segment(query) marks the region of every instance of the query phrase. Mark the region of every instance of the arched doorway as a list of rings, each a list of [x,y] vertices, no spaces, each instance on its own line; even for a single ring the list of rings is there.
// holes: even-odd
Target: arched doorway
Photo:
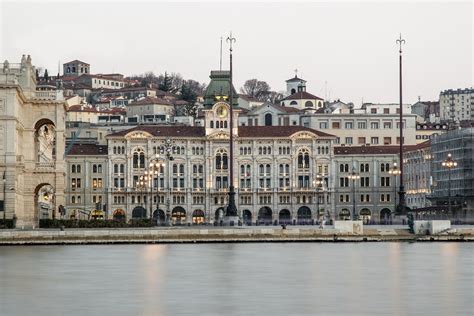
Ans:
[[[279,212],[279,223],[282,224],[291,224],[291,214],[289,210],[288,209],[284,209]]]
[[[44,183],[37,186],[35,190],[35,202],[36,200],[38,219],[50,219],[55,217],[55,195],[53,186],[46,183]]]
[[[297,214],[297,221],[299,225],[306,225],[311,224],[312,217],[310,208],[306,206],[303,206],[299,208]]]
[[[386,208],[385,208],[380,211],[380,224],[389,224],[391,220],[391,213],[390,209]]]
[[[201,210],[195,210],[192,215],[192,220],[193,224],[203,224],[205,221],[205,216],[203,211]]]
[[[243,220],[244,224],[248,225],[251,224],[252,218],[252,214],[250,210],[244,210],[242,213]]]
[[[351,219],[351,215],[349,210],[345,208],[343,209],[339,212],[339,220],[349,220]]]
[[[183,207],[177,206],[179,207],[176,207],[172,210],[171,217],[173,224],[174,225],[184,225],[186,222],[186,212]]]
[[[225,209],[222,207],[218,208],[215,212],[215,222],[219,223],[219,222],[224,220],[225,213]]]
[[[166,220],[165,213],[163,210],[159,209],[153,212],[153,219],[156,220],[157,224],[164,224]]]
[[[119,221],[125,221],[126,219],[126,214],[124,210],[122,209],[116,209],[113,213],[113,219]]]
[[[359,219],[363,221],[363,223],[369,223],[371,219],[371,211],[368,209],[366,208],[364,208],[360,210],[359,215]]]
[[[132,211],[132,219],[141,219],[146,218],[146,209],[141,206],[136,206]]]
[[[260,209],[258,215],[258,223],[267,225],[272,223],[272,209],[266,206]]]

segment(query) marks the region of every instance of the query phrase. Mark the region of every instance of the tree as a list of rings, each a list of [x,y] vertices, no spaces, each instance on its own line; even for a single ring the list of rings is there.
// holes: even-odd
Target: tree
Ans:
[[[172,78],[168,76],[168,75],[166,71],[165,74],[163,78],[163,81],[160,83],[159,88],[161,90],[167,92],[171,91],[172,87]]]
[[[49,79],[48,71],[46,68],[43,76],[44,78],[44,79],[46,82],[50,80]]]
[[[243,87],[240,89],[241,93],[245,94],[258,100],[263,101],[267,101],[268,97],[270,93],[270,86],[264,81],[260,81],[256,79],[250,79],[245,82]]]
[[[278,104],[284,97],[284,95],[282,93],[274,91],[270,91],[268,97],[267,101],[272,103],[274,104]]]

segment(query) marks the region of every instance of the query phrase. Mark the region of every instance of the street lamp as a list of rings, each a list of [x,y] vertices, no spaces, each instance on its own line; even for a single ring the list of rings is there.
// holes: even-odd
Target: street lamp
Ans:
[[[151,194],[150,207],[150,219],[154,218],[153,217],[153,205],[152,207],[153,199],[153,187],[155,179],[156,177],[156,186],[155,184],[157,194],[156,197],[157,198],[156,205],[157,219],[156,217],[157,225],[159,224],[159,212],[158,214],[159,207],[159,203],[160,197],[158,193],[159,191],[159,186],[158,182],[159,176],[160,174],[164,174],[164,169],[165,163],[160,162],[159,160],[160,158],[158,154],[156,154],[156,158],[150,161],[148,173],[150,178],[150,190]]]
[[[166,213],[166,217],[165,221],[167,226],[171,226],[171,222],[170,203],[170,169],[171,165],[170,161],[173,161],[174,159],[171,155],[172,149],[173,147],[171,139],[167,138],[164,143],[165,155],[165,157],[168,162],[167,175],[166,179],[167,185],[167,190],[166,207],[167,205]]]
[[[390,174],[394,176],[394,185],[393,183],[394,189],[394,212],[395,214],[397,204],[396,201],[396,194],[397,196],[396,187],[397,189],[396,183],[397,175],[401,175],[401,171],[398,167],[396,161],[395,163],[394,161],[393,166],[388,172]]]
[[[448,157],[442,162],[442,166],[448,169],[448,211],[451,216],[451,170],[457,166],[457,162],[452,159],[452,157],[451,153],[448,153]]]
[[[356,173],[354,169],[353,169],[352,173],[347,177],[351,180],[352,180],[353,199],[353,205],[352,216],[352,220],[355,220],[356,216],[356,205],[355,198],[356,200],[355,189],[355,181],[358,179],[360,179],[360,175],[357,173]]]
[[[315,186],[316,204],[317,220],[319,221],[320,214],[319,205],[319,196],[320,190],[322,187],[323,181],[321,176],[320,175],[316,175],[316,180],[313,181],[314,188]]]

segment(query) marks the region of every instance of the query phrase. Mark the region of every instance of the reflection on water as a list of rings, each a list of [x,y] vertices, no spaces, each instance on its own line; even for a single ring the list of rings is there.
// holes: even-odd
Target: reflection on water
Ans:
[[[473,287],[474,245],[469,243],[375,243],[330,244],[314,243],[139,245],[10,247],[0,247],[0,315],[214,315],[345,315],[349,314],[368,315],[467,315],[473,310]]]

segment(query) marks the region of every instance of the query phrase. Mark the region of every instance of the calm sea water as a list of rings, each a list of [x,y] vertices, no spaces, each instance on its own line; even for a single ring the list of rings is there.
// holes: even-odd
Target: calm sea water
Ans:
[[[324,243],[255,243],[250,244],[122,245],[0,247],[0,315],[273,315],[472,315],[474,307],[474,243],[347,243],[342,244]]]

